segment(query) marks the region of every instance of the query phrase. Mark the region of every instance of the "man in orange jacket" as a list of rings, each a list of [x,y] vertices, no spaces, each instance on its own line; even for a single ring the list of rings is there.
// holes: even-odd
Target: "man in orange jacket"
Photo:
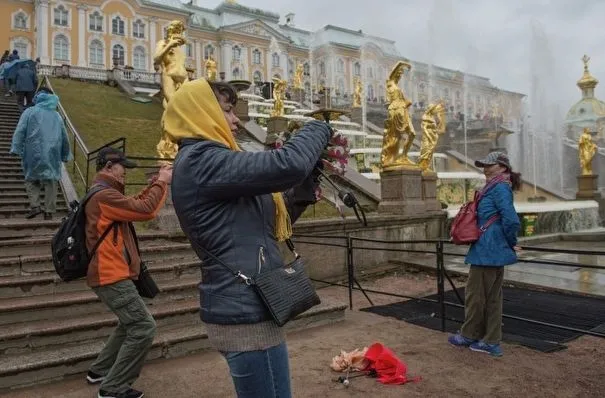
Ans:
[[[124,195],[125,169],[136,167],[135,163],[127,159],[122,152],[114,148],[106,147],[99,152],[97,159],[97,173],[93,185],[101,185],[106,188],[95,194],[88,202],[85,209],[87,246],[90,251],[107,228],[114,224],[111,230],[99,245],[96,252],[89,265],[87,279],[88,284],[107,307],[117,316],[119,323],[103,349],[91,366],[87,376],[87,381],[92,384],[101,383],[98,398],[142,398],[143,393],[130,387],[140,374],[145,358],[152,344],[156,329],[155,322],[133,283],[138,277],[141,263],[133,234],[127,223],[154,219],[164,203],[167,193],[167,187],[172,178],[172,167],[166,166],[161,168],[157,179],[136,196],[128,197]]]

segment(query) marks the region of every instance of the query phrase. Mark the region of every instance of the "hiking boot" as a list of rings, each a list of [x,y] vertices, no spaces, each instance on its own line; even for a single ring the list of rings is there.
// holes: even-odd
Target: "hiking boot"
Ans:
[[[105,377],[96,373],[92,372],[93,371],[88,371],[86,378],[88,384],[95,384],[99,383],[103,381]]]
[[[27,218],[25,219],[31,219],[37,216],[38,215],[43,213],[42,209],[40,207],[36,207],[31,209],[30,210],[25,217]]]
[[[481,352],[489,354],[495,357],[501,357],[503,354],[500,344],[489,344],[482,341],[478,341],[478,342],[471,344],[469,348],[473,351],[477,352]]]
[[[463,336],[459,333],[448,337],[448,342],[454,346],[465,347],[471,346],[473,344],[477,342],[477,340],[475,340],[469,339]]]
[[[44,216],[44,220],[52,220],[53,216],[52,213],[45,213]]]
[[[113,393],[102,390],[99,390],[98,397],[99,398],[142,398],[144,395],[144,393],[140,391],[130,388],[131,389],[125,391],[121,393]]]

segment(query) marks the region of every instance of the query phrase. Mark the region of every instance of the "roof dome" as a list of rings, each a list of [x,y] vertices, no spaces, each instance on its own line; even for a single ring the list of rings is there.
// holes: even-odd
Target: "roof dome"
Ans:
[[[582,99],[572,106],[568,112],[566,118],[566,123],[575,125],[579,127],[594,127],[598,120],[605,117],[605,102],[594,97],[594,89],[598,84],[598,80],[591,75],[588,68],[588,62],[590,59],[586,54],[582,59],[584,66],[584,72],[582,77],[577,83],[578,87],[582,90]]]

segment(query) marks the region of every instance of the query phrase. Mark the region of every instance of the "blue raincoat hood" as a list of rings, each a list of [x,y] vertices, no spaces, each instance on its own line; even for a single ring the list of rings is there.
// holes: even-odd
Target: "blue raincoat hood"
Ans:
[[[56,110],[58,105],[59,100],[58,96],[44,92],[39,92],[34,98],[34,102],[35,106],[38,106],[44,109],[51,110]]]

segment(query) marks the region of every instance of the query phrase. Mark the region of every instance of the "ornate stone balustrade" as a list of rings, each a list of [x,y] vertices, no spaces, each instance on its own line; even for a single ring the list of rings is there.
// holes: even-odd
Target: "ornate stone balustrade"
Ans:
[[[155,73],[125,69],[123,70],[116,69],[114,72],[114,76],[115,78],[133,82],[140,82],[154,84],[161,84],[161,79],[160,81],[161,76],[159,73]]]
[[[103,69],[82,67],[66,65],[59,66],[45,65],[41,64],[37,66],[39,75],[44,76],[53,76],[66,77],[83,80],[102,81],[108,81],[112,79],[118,79],[133,82],[138,82],[161,85],[160,74],[156,73],[132,70],[124,69],[107,70]]]

